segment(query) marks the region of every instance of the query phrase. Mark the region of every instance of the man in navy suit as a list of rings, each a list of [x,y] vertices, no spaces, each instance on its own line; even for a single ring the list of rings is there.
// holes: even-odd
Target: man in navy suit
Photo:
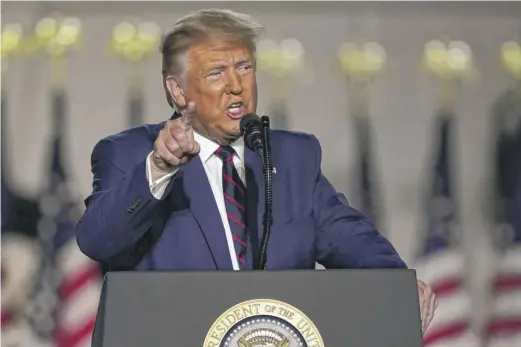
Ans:
[[[251,270],[263,231],[264,181],[260,158],[245,146],[240,131],[240,119],[245,115],[256,111],[257,101],[255,42],[261,28],[251,17],[226,10],[203,10],[191,14],[178,21],[171,32],[164,38],[162,49],[164,86],[168,102],[176,111],[171,119],[159,124],[136,127],[101,140],[92,152],[93,192],[86,200],[87,208],[77,227],[78,245],[84,253],[113,271],[124,270]],[[321,147],[314,135],[285,131],[271,131],[272,160],[276,171],[274,175],[273,220],[266,267],[270,270],[281,269],[314,269],[316,261],[328,268],[406,268],[405,264],[387,239],[377,231],[372,222],[348,204],[343,194],[338,193],[321,171]],[[424,328],[429,324],[435,309],[435,298],[430,287],[419,280],[420,301]]]

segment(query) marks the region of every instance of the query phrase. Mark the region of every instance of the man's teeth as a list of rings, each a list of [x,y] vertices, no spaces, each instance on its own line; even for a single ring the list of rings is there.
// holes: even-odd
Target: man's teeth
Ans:
[[[229,111],[233,113],[237,113],[241,111],[241,107],[240,106],[238,107],[232,107],[228,109]]]

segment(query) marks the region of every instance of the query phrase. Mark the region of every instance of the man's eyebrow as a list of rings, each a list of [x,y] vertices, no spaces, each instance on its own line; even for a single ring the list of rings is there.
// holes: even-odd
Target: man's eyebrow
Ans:
[[[204,68],[204,71],[219,70],[223,70],[227,68],[229,66],[226,64],[222,63],[222,61],[215,61],[214,63],[210,62],[210,64]],[[253,60],[249,58],[245,58],[237,61],[234,65],[236,66],[240,66],[253,63]],[[214,64],[216,65],[211,65]]]
[[[216,65],[211,65],[207,67],[206,66],[206,70],[225,69],[226,69],[226,65],[221,63]]]
[[[242,64],[253,63],[254,59],[253,59],[249,57],[243,57],[245,58],[238,59],[238,62],[237,60],[236,65]]]
[[[212,64],[211,62],[205,66],[200,70],[200,74],[202,75],[207,74],[213,71],[217,70],[221,71],[226,69],[226,65],[221,62],[223,61],[216,61]]]

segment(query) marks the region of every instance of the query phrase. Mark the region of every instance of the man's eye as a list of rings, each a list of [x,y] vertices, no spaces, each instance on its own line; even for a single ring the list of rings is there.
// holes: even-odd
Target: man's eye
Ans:
[[[239,70],[242,71],[247,71],[251,70],[253,66],[251,65],[244,65],[240,67]]]
[[[207,76],[219,76],[221,73],[221,71],[212,71],[214,72],[209,72],[211,73]]]

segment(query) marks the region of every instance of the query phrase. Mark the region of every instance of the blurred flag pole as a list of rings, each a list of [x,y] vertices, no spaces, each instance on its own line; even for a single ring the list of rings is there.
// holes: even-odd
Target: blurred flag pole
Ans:
[[[383,212],[380,199],[378,185],[375,179],[374,161],[372,147],[373,147],[370,110],[371,101],[370,88],[373,81],[384,69],[386,62],[386,54],[384,48],[376,42],[367,42],[362,45],[352,42],[346,42],[340,46],[339,51],[340,67],[347,80],[348,100],[348,107],[351,119],[354,125],[354,135],[357,145],[357,169],[356,186],[358,202],[358,208],[376,224],[380,224]]]
[[[259,72],[266,77],[268,83],[269,101],[268,110],[272,129],[277,129],[288,130],[291,126],[289,119],[288,106],[288,102],[294,82],[300,77],[311,77],[312,70],[305,60],[305,53],[302,45],[297,39],[291,38],[282,40],[280,43],[270,39],[261,40],[258,45],[257,63]],[[301,83],[306,80],[300,80]]]
[[[129,18],[129,20],[119,23],[113,29],[112,36],[110,42],[110,50],[112,54],[119,56],[123,59],[128,70],[127,77],[127,83],[129,88],[128,97],[128,126],[133,127],[144,123],[144,76],[145,60],[152,54],[156,52],[160,34],[160,28],[155,22],[144,22],[140,21],[136,18]]]
[[[453,41],[447,44],[440,41],[430,41],[425,46],[423,61],[426,70],[435,76],[438,88],[438,102],[436,115],[435,138],[437,142],[434,153],[434,160],[430,179],[425,212],[425,226],[416,266],[418,278],[430,284],[437,296],[439,305],[433,320],[424,337],[424,346],[447,346],[454,347],[479,345],[476,335],[472,333],[471,324],[473,314],[470,294],[466,287],[467,273],[466,267],[468,259],[462,248],[462,236],[454,187],[455,170],[452,165],[454,162],[452,156],[456,151],[453,146],[454,136],[455,109],[458,99],[461,82],[474,71],[473,56],[468,45],[460,41]]]
[[[505,347],[521,345],[521,46],[519,42],[504,42],[501,51],[502,62],[506,71],[514,80],[513,86],[496,102],[493,123],[496,129],[495,176],[494,220],[495,224],[493,238],[495,245],[497,261],[491,287],[491,307],[485,328],[484,335],[488,347]]]

